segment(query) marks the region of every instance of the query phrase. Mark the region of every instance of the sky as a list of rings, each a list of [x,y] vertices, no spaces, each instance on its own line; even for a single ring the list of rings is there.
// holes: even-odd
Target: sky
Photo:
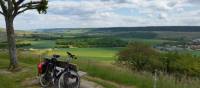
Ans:
[[[40,14],[35,10],[28,11],[18,16],[17,17],[14,22],[15,29],[21,30],[19,29],[25,30],[45,28],[82,28],[105,27],[121,27],[156,26],[200,26],[200,0],[49,0],[48,9],[47,14]],[[0,16],[0,27],[5,28],[5,25],[3,16]],[[27,0],[25,1],[31,1]]]

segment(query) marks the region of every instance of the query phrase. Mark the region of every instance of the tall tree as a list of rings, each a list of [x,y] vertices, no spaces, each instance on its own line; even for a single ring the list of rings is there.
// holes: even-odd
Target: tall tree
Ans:
[[[44,13],[44,14],[48,11],[46,11],[48,7],[47,8],[48,2],[48,0],[33,0],[35,1],[29,0],[0,0],[0,8],[1,6],[0,14],[4,16],[5,20],[7,35],[8,44],[9,48],[10,62],[9,69],[12,70],[16,69],[18,67],[18,63],[16,47],[15,33],[14,30],[13,22],[16,16],[28,10],[36,10],[40,13]]]

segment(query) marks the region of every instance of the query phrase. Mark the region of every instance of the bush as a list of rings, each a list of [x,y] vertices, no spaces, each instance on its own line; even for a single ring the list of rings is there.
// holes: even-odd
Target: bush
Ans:
[[[18,48],[27,46],[31,46],[31,43],[17,43],[16,46]],[[8,43],[0,43],[0,48],[7,48],[8,47]]]
[[[127,66],[132,69],[134,70],[141,71],[148,71],[152,72],[156,69],[165,73],[172,74],[176,76],[195,76],[200,77],[200,59],[199,57],[195,57],[190,54],[181,53],[175,52],[168,52],[162,53],[155,50],[149,46],[141,43],[130,43],[125,49],[121,51],[117,54],[118,57],[117,62],[120,64]]]
[[[20,43],[15,45],[17,46],[15,47],[19,48],[20,47],[31,46],[31,43]]]
[[[121,51],[117,54],[118,58],[118,62],[121,63],[125,64],[126,65],[130,65],[128,66],[132,68],[130,69],[137,70],[152,70],[154,68],[153,63],[154,61],[152,60],[159,57],[157,57],[158,53],[155,50],[147,45],[139,43],[130,43],[125,49]]]
[[[7,43],[0,43],[0,48],[7,48]]]

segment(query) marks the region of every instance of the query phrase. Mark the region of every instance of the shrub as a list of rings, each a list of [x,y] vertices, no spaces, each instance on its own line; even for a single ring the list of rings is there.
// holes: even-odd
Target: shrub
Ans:
[[[17,46],[15,47],[19,48],[20,47],[31,46],[31,43],[20,43],[15,45]]]
[[[121,51],[117,54],[118,58],[118,62],[123,63],[127,65],[130,65],[131,69],[138,70],[146,70],[154,68],[154,62],[156,61],[152,61],[156,58],[158,58],[158,54],[159,56],[158,52],[157,52],[152,48],[147,45],[139,43],[130,43],[125,49]]]
[[[120,51],[117,55],[118,57],[117,62],[120,64],[127,66],[132,69],[134,70],[141,71],[148,71],[152,72],[156,69],[165,73],[171,74],[177,76],[177,77],[186,76],[195,76],[200,77],[200,58],[198,57],[194,57],[193,55],[189,54],[174,52],[168,52],[162,53],[155,50],[149,46],[141,43],[130,43],[124,50]]]

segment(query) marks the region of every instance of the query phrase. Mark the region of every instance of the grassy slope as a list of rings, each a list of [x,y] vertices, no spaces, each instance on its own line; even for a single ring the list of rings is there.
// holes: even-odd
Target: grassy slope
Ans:
[[[4,52],[0,51],[0,85],[1,85],[0,88],[26,88],[26,86],[22,86],[22,82],[27,78],[31,78],[36,76],[37,71],[36,66],[39,61],[40,61],[39,56],[42,52],[43,53],[47,52],[47,54],[54,54],[52,53],[60,54],[64,56],[66,56],[64,51],[66,51],[63,49],[61,50],[50,51],[46,50],[37,50],[22,52],[18,52],[19,62],[20,60],[20,65],[22,66],[23,70],[21,72],[11,73],[7,74],[7,73],[4,74],[3,72],[7,72],[6,69],[8,65],[9,61],[7,53],[9,52]],[[114,55],[114,50],[110,49],[100,49],[102,48],[97,49],[93,48],[94,49],[87,49],[82,48],[84,49],[73,49],[67,50],[73,52],[81,57],[80,61],[81,60],[84,60],[81,55],[82,55],[94,52],[95,50],[98,52],[96,53],[92,53],[95,55],[90,54],[93,56],[100,55],[99,53],[105,53],[103,52],[107,53],[103,55],[105,55],[105,57],[110,57],[107,59],[112,60],[109,58],[113,56],[111,55]],[[104,86],[108,86],[110,85],[108,84],[104,84]],[[86,56],[89,57],[91,57],[90,56]],[[89,51],[92,50],[94,51]],[[85,53],[80,53],[83,52]],[[99,82],[98,80],[97,82]],[[109,88],[111,87],[107,87]]]
[[[87,72],[90,76],[97,77],[102,79],[107,80],[114,82],[118,84],[121,84],[130,86],[134,86],[137,88],[152,88],[154,84],[154,79],[151,73],[149,73],[143,72],[145,73],[132,72],[129,70],[125,68],[118,67],[109,63],[106,64],[105,62],[86,61],[85,61],[78,61],[77,64],[79,64],[80,69],[81,69]],[[174,77],[167,76],[161,75],[160,75],[157,80],[157,84],[158,88],[199,88],[200,84],[200,82],[199,80],[193,81],[195,80],[188,81],[191,79],[184,79],[180,82],[176,82]]]
[[[79,67],[82,70],[88,72],[89,75],[93,77],[102,78],[100,79],[111,81],[120,85],[120,84],[130,86],[134,86],[134,88],[152,88],[153,84],[153,78],[151,74],[149,73],[144,73],[132,72],[126,68],[122,68],[118,66],[112,64],[114,59],[112,58],[115,53],[116,53],[118,49],[114,49],[110,48],[106,49],[106,48],[82,48],[78,49],[68,49],[68,51],[70,51],[79,56],[79,59],[74,61]],[[1,74],[0,72],[0,84],[2,88],[22,88],[25,87],[20,84],[27,78],[34,77],[36,76],[36,64],[39,62],[38,55],[41,55],[43,53],[50,54],[57,53],[55,54],[60,54],[64,56],[66,56],[64,51],[66,51],[66,49],[62,49],[60,50],[46,50],[48,51],[42,50],[36,50],[23,52],[19,52],[19,57],[20,63],[25,71],[15,73],[7,75],[8,74]],[[185,81],[185,80],[180,83],[176,83],[174,78],[172,77],[164,76],[160,76],[158,80],[158,85],[156,85],[160,88],[198,88],[200,83],[200,81],[197,81],[191,80],[192,82]],[[4,52],[0,52],[0,69],[5,69],[8,64],[8,55]],[[108,82],[100,81],[102,80],[89,79],[95,81],[100,84],[105,84],[103,85],[108,87],[106,88],[116,88],[114,85],[106,84]],[[89,57],[95,57],[93,58],[87,58]],[[9,82],[9,85],[6,84]]]
[[[36,75],[36,63],[37,63],[39,59],[33,59],[34,56],[32,55],[27,54],[23,54],[23,56],[18,56],[20,57],[19,61],[20,59],[20,64],[23,69],[22,71],[18,72],[13,72],[15,73],[9,72],[8,72],[6,68],[7,68],[9,62],[7,61],[9,61],[7,53],[3,52],[0,52],[0,73],[1,71],[0,76],[0,86],[1,84],[0,88],[27,88],[21,85],[23,81],[27,78],[31,77],[35,77]],[[27,59],[28,58],[30,59]],[[5,72],[7,73],[4,73]]]

